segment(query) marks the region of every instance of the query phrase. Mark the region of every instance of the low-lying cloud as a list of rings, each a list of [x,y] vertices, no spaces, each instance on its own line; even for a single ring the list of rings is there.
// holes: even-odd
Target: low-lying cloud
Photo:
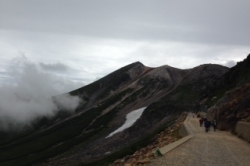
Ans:
[[[224,65],[231,68],[232,67],[236,65],[238,63],[233,60],[228,60]]]
[[[80,101],[80,98],[65,93],[69,91],[80,87],[81,83],[77,83],[66,79],[53,73],[45,71],[36,63],[30,61],[23,57],[22,58],[18,58],[12,61],[10,65],[10,69],[8,70],[8,74],[12,76],[14,81],[13,84],[5,84],[0,86],[0,130],[6,130],[16,128],[20,128],[31,124],[36,118],[41,117],[51,117],[55,115],[60,109],[68,110],[69,111],[74,112]]]
[[[44,70],[53,71],[67,71],[68,70],[68,66],[65,65],[61,63],[57,63],[59,62],[52,64],[48,64],[41,62],[39,64]]]

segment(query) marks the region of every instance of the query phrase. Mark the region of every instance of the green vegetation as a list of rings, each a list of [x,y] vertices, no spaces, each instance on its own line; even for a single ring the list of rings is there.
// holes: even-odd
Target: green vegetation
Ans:
[[[190,84],[181,84],[183,85],[179,85],[174,91],[174,94],[177,95],[175,102],[175,104],[177,104],[178,106],[178,104],[182,105],[186,103],[191,104],[189,103],[194,103],[195,101],[196,99],[197,101],[198,94],[197,94],[192,90],[193,86]]]
[[[225,92],[223,89],[220,89],[216,91],[215,92],[210,94],[208,98],[208,102],[207,100],[206,104],[208,107],[209,108],[215,105],[218,101],[220,99],[224,96]],[[215,97],[217,98],[212,98]]]
[[[192,108],[194,105],[200,94],[192,89],[194,87],[190,84],[181,84],[173,91],[168,95],[162,99],[158,102],[158,107],[163,107],[167,108],[181,111],[185,111]]]

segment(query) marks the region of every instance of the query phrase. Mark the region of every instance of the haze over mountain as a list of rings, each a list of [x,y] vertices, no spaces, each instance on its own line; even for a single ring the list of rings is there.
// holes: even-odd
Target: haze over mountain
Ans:
[[[55,65],[46,65],[42,63],[38,64],[28,60],[24,57],[12,59],[12,64],[8,71],[12,78],[12,82],[8,82],[0,86],[0,130],[19,130],[23,128],[31,125],[37,118],[46,117],[52,117],[61,109],[57,107],[62,107],[66,110],[73,112],[80,102],[80,98],[76,97],[69,96],[68,94],[62,95],[61,94],[65,93],[75,88],[82,86],[82,84],[76,83],[54,74],[45,70],[56,70]],[[57,63],[56,67],[62,68],[63,66]],[[52,96],[56,96],[59,95],[61,96],[53,99],[56,101],[53,101]]]

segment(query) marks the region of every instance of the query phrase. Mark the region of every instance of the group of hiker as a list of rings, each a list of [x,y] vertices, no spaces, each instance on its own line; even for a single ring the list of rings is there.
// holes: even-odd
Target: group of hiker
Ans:
[[[210,131],[210,127],[213,126],[214,130],[215,131],[216,131],[217,125],[217,121],[215,120],[212,122],[206,118],[201,117],[199,120],[200,126],[201,128],[204,124],[205,130],[206,132]]]

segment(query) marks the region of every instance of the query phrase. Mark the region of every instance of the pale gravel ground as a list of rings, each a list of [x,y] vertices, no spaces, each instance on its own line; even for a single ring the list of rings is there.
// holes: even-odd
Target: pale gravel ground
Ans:
[[[148,166],[250,166],[250,144],[242,140],[228,132],[216,131],[215,133],[212,129],[206,134],[204,127],[199,127],[198,119],[193,117],[189,116],[187,122],[187,126],[193,131],[194,137],[187,142],[174,149],[163,156],[156,159],[151,162]]]

